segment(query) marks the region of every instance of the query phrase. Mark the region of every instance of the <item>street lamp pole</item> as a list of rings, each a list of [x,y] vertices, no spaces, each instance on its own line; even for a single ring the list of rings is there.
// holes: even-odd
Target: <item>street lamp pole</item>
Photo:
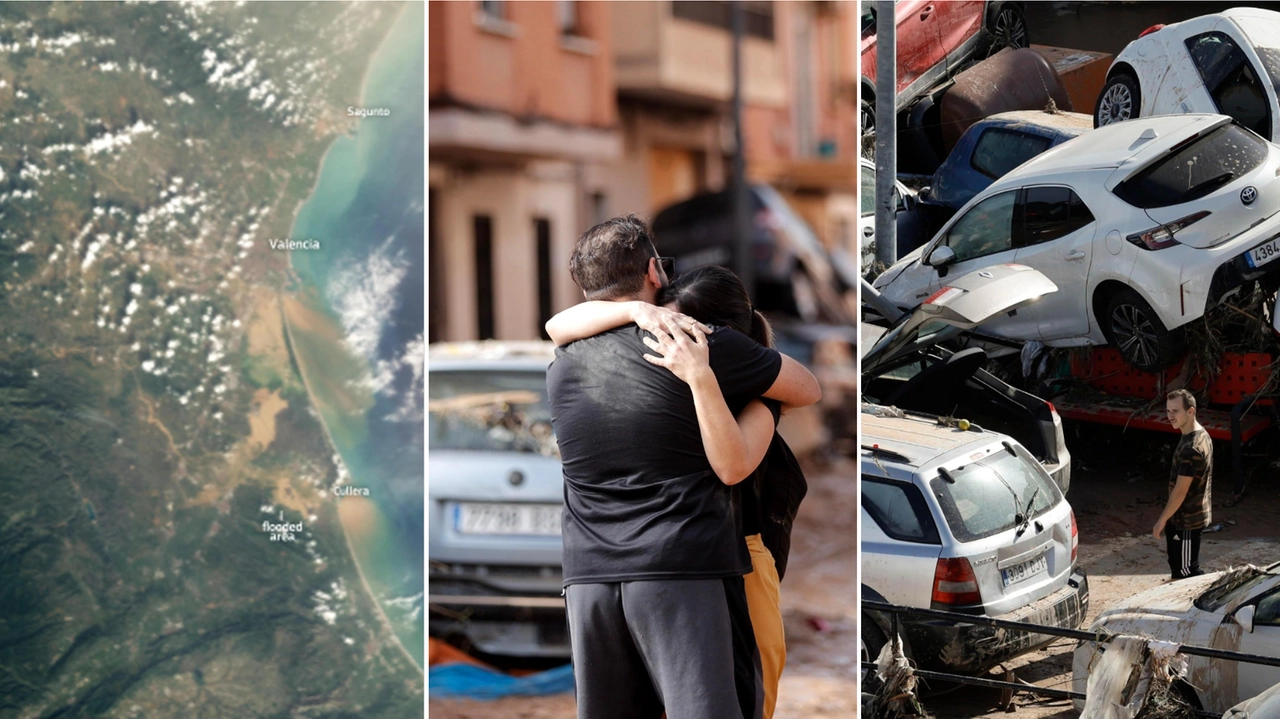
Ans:
[[[895,106],[896,84],[896,53],[895,2],[891,0],[876,0],[876,58],[875,189],[875,260],[887,267],[896,262],[896,205],[894,198],[896,171],[896,119]]]
[[[734,0],[731,5],[733,84],[732,108],[734,139],[733,172],[733,222],[736,245],[734,255],[734,269],[746,288],[750,297],[755,301],[748,188],[745,175],[745,151],[743,135],[742,58],[742,43],[745,21],[743,3],[739,0]]]

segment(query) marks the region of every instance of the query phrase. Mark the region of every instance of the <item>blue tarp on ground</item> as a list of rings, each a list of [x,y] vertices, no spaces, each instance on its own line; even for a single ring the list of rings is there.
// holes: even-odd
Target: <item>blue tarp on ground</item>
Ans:
[[[476,666],[459,663],[430,666],[428,673],[428,691],[431,698],[447,698],[489,700],[510,696],[524,696],[554,694],[574,690],[572,666],[568,665],[526,676],[518,677]]]

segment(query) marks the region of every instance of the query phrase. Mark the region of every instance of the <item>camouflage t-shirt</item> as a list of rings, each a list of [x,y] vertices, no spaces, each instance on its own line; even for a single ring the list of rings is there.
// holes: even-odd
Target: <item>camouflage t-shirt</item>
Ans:
[[[1168,522],[1169,526],[1176,529],[1190,530],[1203,529],[1211,522],[1211,492],[1213,457],[1212,441],[1206,431],[1202,429],[1182,435],[1174,454],[1169,487],[1171,494],[1179,476],[1188,476],[1193,479],[1184,500]]]

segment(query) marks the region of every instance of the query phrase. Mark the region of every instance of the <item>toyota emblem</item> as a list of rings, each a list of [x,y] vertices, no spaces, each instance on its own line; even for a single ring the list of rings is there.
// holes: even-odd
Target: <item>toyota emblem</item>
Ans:
[[[1252,186],[1248,186],[1243,189],[1240,194],[1240,199],[1244,205],[1250,205],[1257,199],[1257,192],[1256,188]]]

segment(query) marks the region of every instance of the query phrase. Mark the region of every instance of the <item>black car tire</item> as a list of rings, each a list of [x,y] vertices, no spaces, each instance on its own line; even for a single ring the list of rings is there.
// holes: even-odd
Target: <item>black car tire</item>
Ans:
[[[1182,331],[1172,331],[1166,328],[1150,305],[1133,289],[1126,288],[1112,297],[1108,303],[1103,319],[1103,328],[1110,342],[1121,354],[1127,363],[1137,369],[1145,371],[1156,371],[1166,368],[1182,358],[1185,351],[1184,337]]]
[[[990,32],[993,38],[993,51],[1007,47],[1014,49],[1019,49],[1029,47],[1025,13],[1022,7],[1012,2],[1001,3],[994,11],[990,24]]]
[[[861,146],[861,156],[870,159],[874,159],[874,145],[868,141],[868,135],[873,136],[875,131],[875,106],[866,100],[860,100],[859,131],[859,142]]]
[[[1120,71],[1111,76],[1098,97],[1094,112],[1094,128],[1120,122],[1138,117],[1141,110],[1141,93],[1138,80],[1131,73]],[[1104,106],[1107,110],[1104,122]]]

